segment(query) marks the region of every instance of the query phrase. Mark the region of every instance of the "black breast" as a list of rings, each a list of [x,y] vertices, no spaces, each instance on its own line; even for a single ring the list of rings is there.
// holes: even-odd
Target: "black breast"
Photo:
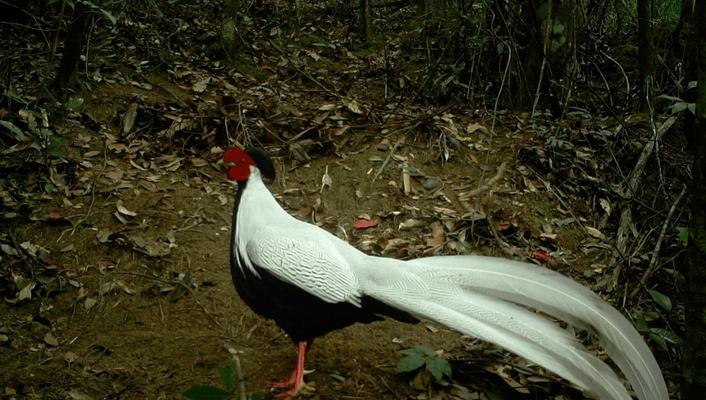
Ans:
[[[362,308],[349,303],[328,303],[296,286],[280,280],[265,269],[255,266],[258,276],[245,266],[235,247],[236,232],[232,232],[231,245],[231,272],[235,288],[239,295],[248,306],[261,316],[272,319],[296,342],[312,340],[333,330],[342,328],[357,322],[367,323],[382,319],[382,316],[389,316],[403,322],[412,323],[419,322],[416,318],[367,296],[361,298]],[[232,229],[236,229],[237,210],[245,183],[241,183],[235,204]]]
[[[291,284],[281,281],[263,268],[256,267],[259,278],[246,269],[245,273],[236,265],[231,268],[234,284],[238,293],[245,303],[257,313],[264,317],[272,319],[296,342],[304,340],[312,340],[333,330],[342,328],[357,322],[371,322],[382,318],[370,311],[365,298],[363,302],[363,307],[357,307],[349,303],[328,303]]]

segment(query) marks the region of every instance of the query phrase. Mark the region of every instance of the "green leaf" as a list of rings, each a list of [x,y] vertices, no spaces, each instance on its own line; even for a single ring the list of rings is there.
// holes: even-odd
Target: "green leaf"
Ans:
[[[661,328],[650,328],[650,332],[658,335],[666,341],[675,344],[681,344],[682,340],[677,334],[670,330]]]
[[[56,191],[56,189],[55,185],[50,182],[46,182],[44,186],[44,189],[46,193],[50,194]]]
[[[65,153],[64,151],[68,143],[65,139],[57,136],[50,136],[49,143],[47,151],[49,156],[56,159],[60,159],[65,157]]]
[[[648,331],[648,326],[644,313],[640,310],[634,310],[634,315],[637,321],[636,322],[637,327],[638,331],[643,332],[643,333]]]
[[[686,102],[680,101],[675,103],[669,108],[671,109],[671,113],[674,114],[681,112],[687,109],[688,105]]]
[[[216,387],[210,386],[195,386],[182,393],[183,396],[191,400],[225,400],[230,399],[230,393],[222,389]]]
[[[82,98],[77,98],[71,97],[64,105],[64,106],[67,110],[72,111],[82,106],[84,101]]]
[[[665,95],[660,95],[656,97],[659,99],[663,99],[670,100],[676,102],[684,102],[684,100],[680,98],[675,96]]]
[[[427,359],[426,364],[426,368],[432,375],[437,383],[441,383],[444,381],[444,377],[450,378],[452,372],[450,364],[447,360],[437,356],[437,357]]]
[[[426,357],[418,353],[409,353],[399,361],[395,372],[399,374],[400,373],[405,373],[417,370],[423,366],[426,361]]]
[[[107,19],[114,25],[116,24],[117,20],[111,13],[93,2],[94,1],[86,0],[80,0],[80,2],[86,5],[95,11],[101,14]]]
[[[674,269],[668,268],[662,268],[662,271],[672,276],[678,283],[683,284],[684,284],[686,280],[683,274],[680,272]]]
[[[236,31],[235,22],[229,19],[223,23],[222,32],[222,38],[226,43],[230,43],[234,41],[235,39]]]
[[[555,35],[559,35],[565,32],[565,27],[562,23],[557,20],[555,20],[552,27],[552,33]]]
[[[670,298],[666,295],[656,290],[648,290],[648,292],[655,302],[662,308],[667,312],[671,312],[672,308],[672,303]]]
[[[231,392],[236,384],[236,377],[235,368],[232,361],[224,365],[220,370],[220,377],[223,384],[227,392]]]
[[[689,231],[688,227],[678,226],[680,227],[676,227],[677,235],[678,238],[686,247],[688,244],[689,235]]]
[[[649,335],[650,339],[658,345],[663,351],[668,352],[668,348],[666,343],[664,339],[659,335],[654,333],[650,333]]]
[[[30,140],[29,139],[20,128],[13,124],[12,122],[8,121],[0,120],[0,126],[2,126],[9,130],[11,133],[15,135],[15,139],[16,139],[21,142],[25,142]]]
[[[407,355],[417,355],[429,357],[436,357],[436,353],[430,348],[425,346],[418,346],[410,349],[402,350],[401,353]]]

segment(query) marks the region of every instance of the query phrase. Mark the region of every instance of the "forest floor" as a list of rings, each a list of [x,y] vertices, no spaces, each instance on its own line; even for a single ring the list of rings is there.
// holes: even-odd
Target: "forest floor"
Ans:
[[[0,181],[0,244],[0,293],[0,398],[61,399],[173,399],[194,385],[219,384],[219,368],[232,359],[225,346],[237,349],[248,393],[272,396],[265,381],[286,376],[294,362],[295,346],[273,323],[257,316],[242,303],[232,287],[228,262],[228,245],[235,185],[225,179],[220,158],[224,149],[235,143],[266,147],[276,162],[278,178],[270,188],[290,213],[330,230],[368,253],[403,258],[434,254],[477,253],[531,260],[569,275],[590,286],[603,289],[612,270],[608,263],[616,222],[615,203],[600,189],[609,186],[601,159],[587,146],[557,148],[550,155],[543,132],[563,129],[592,134],[616,132],[621,128],[601,118],[532,126],[527,114],[459,104],[435,106],[388,96],[383,47],[358,48],[347,42],[342,24],[304,24],[292,34],[254,18],[250,30],[260,35],[234,64],[219,59],[217,14],[195,6],[179,5],[172,11],[185,43],[169,42],[169,32],[138,24],[140,16],[120,16],[116,30],[135,34],[131,40],[107,29],[96,29],[86,74],[80,73],[81,88],[65,105],[64,115],[44,124],[59,140],[38,147],[26,142],[5,152]],[[429,322],[413,325],[385,321],[337,331],[317,340],[306,367],[314,370],[305,377],[315,390],[302,396],[323,399],[438,398],[582,398],[580,393],[523,360]],[[402,350],[423,345],[452,360],[454,381],[448,386],[428,385],[394,372]],[[638,298],[629,303],[655,320],[657,306],[650,299]],[[655,349],[670,383],[677,368],[670,354]],[[38,109],[18,125],[27,131],[45,115]],[[648,259],[646,250],[633,260],[637,280]],[[38,67],[17,85],[26,88],[44,72]],[[613,290],[607,299],[622,299],[624,295]]]

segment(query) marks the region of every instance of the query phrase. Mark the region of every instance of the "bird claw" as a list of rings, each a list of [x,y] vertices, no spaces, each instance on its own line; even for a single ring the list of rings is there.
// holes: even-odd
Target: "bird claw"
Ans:
[[[302,392],[312,392],[316,390],[311,386],[305,383],[301,382],[301,384],[295,384],[294,387],[285,392],[276,394],[275,397],[278,400],[291,400],[295,397]]]

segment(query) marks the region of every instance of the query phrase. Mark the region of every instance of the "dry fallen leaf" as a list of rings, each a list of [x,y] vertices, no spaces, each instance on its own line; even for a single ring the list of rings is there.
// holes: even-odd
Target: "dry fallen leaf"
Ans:
[[[593,227],[587,226],[586,225],[586,230],[589,235],[594,238],[602,240],[606,239],[606,236],[599,230]]]
[[[116,183],[122,179],[124,175],[124,171],[117,168],[104,173],[104,175],[108,178],[114,183]]]
[[[327,103],[329,104],[325,104],[319,107],[318,111],[328,111],[336,109],[336,105],[332,103]]]
[[[87,311],[94,307],[97,303],[97,299],[91,297],[87,297],[85,300],[84,307],[86,311]]]
[[[190,160],[193,166],[198,168],[199,167],[203,167],[208,165],[208,163],[206,160],[199,158],[193,158]]]
[[[358,229],[366,229],[374,227],[378,225],[380,221],[376,220],[372,220],[360,219],[353,223],[353,228]]]
[[[113,232],[108,230],[99,230],[96,234],[96,236],[97,240],[101,243],[105,243],[109,242],[111,237],[113,234]]]
[[[410,218],[403,222],[399,224],[398,229],[401,230],[408,230],[413,228],[418,227],[426,226],[428,224],[424,221]]]
[[[599,201],[599,203],[601,207],[605,212],[606,214],[610,216],[612,212],[612,208],[610,202],[607,200],[603,198],[602,197]]]
[[[32,290],[35,288],[36,284],[35,282],[30,282],[30,283],[23,287],[20,291],[17,297],[17,299],[21,301],[24,300],[28,300],[32,298]]]
[[[309,49],[305,49],[305,52],[315,61],[319,61],[321,58],[321,56],[317,53],[314,51]]]
[[[475,132],[480,130],[480,132],[487,134],[489,133],[488,129],[482,125],[477,123],[469,123],[467,127],[466,126],[466,131],[469,135]]]
[[[81,392],[79,389],[72,389],[72,390],[68,392],[68,395],[71,400],[94,400],[94,398]]]
[[[18,251],[13,247],[4,243],[2,243],[1,245],[0,243],[0,248],[6,254],[10,256],[15,256],[19,255]]]
[[[100,285],[99,295],[104,296],[108,294],[112,291],[115,286],[115,282],[110,281],[112,282],[106,282]]]
[[[125,283],[121,281],[117,281],[117,284],[126,294],[133,295],[137,292],[136,291],[125,284]]]
[[[351,99],[351,100],[344,99],[343,101],[346,107],[352,112],[358,114],[362,114],[363,112],[358,103],[355,99]]]
[[[328,166],[326,166],[324,175],[322,177],[322,182],[321,186],[320,193],[323,192],[324,188],[327,187],[331,188],[333,183],[332,179],[328,173]]]
[[[49,345],[53,347],[55,347],[59,346],[59,341],[55,338],[51,332],[48,332],[44,337],[44,342]]]
[[[192,87],[192,90],[196,93],[203,93],[206,89],[211,78],[209,77],[206,78],[196,82]]]
[[[65,352],[64,355],[64,360],[68,363],[70,364],[74,362],[78,359],[78,355],[76,353],[72,352]]]
[[[122,200],[117,200],[116,205],[117,210],[120,214],[133,217],[138,215],[136,214],[138,213],[129,210],[123,206]]]
[[[128,134],[132,130],[135,121],[138,108],[138,104],[134,102],[129,105],[127,110],[123,118],[122,125],[122,130],[123,134]]]
[[[431,238],[427,239],[426,243],[428,247],[432,247],[434,248],[439,247],[443,245],[445,241],[445,234],[443,225],[440,222],[436,221],[431,224],[432,234]]]

